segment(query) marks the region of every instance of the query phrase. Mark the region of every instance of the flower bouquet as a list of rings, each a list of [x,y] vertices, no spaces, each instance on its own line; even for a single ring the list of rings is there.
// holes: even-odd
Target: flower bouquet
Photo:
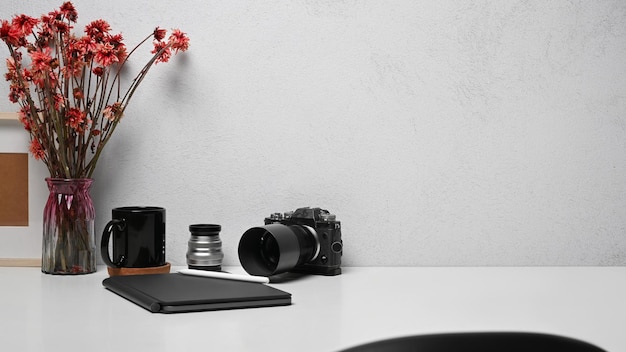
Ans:
[[[86,273],[95,271],[94,209],[88,191],[92,175],[102,151],[114,132],[135,92],[153,66],[161,62],[168,62],[171,56],[189,48],[189,38],[181,31],[174,28],[166,41],[167,31],[158,27],[129,52],[121,34],[113,34],[109,24],[101,19],[90,22],[80,34],[72,33],[79,15],[71,2],[65,2],[59,9],[35,18],[23,14],[15,16],[10,20],[0,20],[0,38],[6,43],[9,53],[5,78],[10,84],[9,101],[19,105],[19,119],[30,136],[30,152],[36,160],[43,160],[51,175],[46,180],[50,190],[50,196],[44,210],[44,231],[42,261],[42,271],[49,273]],[[146,42],[152,42],[151,57],[130,82],[123,82],[122,74],[129,59]]]

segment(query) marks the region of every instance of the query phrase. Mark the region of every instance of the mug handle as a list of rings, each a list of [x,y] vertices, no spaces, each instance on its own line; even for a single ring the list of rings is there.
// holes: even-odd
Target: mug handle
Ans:
[[[114,226],[117,227],[118,231],[123,231],[125,228],[125,221],[118,219],[113,219],[107,223],[103,232],[101,242],[101,254],[102,258],[106,265],[117,268],[121,267],[126,258],[122,254],[116,264],[111,260],[108,248],[110,236]]]

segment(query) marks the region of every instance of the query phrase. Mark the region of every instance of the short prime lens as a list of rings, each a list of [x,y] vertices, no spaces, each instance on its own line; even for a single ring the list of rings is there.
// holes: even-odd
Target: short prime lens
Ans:
[[[276,223],[258,227],[253,227],[244,233],[239,243],[238,254],[241,265],[250,275],[269,276],[288,271],[299,265],[306,263],[315,259],[319,252],[320,245],[315,230],[307,226],[301,225],[286,225]]]
[[[221,225],[209,224],[197,224],[188,226],[191,234],[188,244],[188,250],[186,256],[189,269],[195,269],[216,271],[220,271],[223,258],[222,246],[222,242],[219,236],[221,229]]]

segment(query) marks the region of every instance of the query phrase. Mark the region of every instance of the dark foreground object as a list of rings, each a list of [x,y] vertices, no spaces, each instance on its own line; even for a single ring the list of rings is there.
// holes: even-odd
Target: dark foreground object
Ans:
[[[376,352],[380,351],[393,352],[525,352],[608,352],[586,342],[566,337],[546,334],[511,332],[495,332],[493,333],[458,333],[422,335],[389,339],[365,344],[346,349],[340,352]]]

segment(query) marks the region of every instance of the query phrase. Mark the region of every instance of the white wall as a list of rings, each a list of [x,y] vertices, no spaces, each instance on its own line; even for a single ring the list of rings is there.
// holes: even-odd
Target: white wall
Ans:
[[[622,1],[221,1],[105,1],[75,0],[81,26],[96,18],[104,18],[133,45],[157,26],[183,29],[191,38],[191,49],[168,64],[158,64],[141,87],[98,167],[94,191],[100,232],[113,207],[125,205],[161,205],[168,210],[168,259],[175,264],[185,265],[189,223],[221,223],[226,264],[238,264],[236,251],[239,237],[247,228],[261,224],[265,215],[302,206],[322,206],[337,214],[343,225],[344,265],[626,265],[626,4]],[[0,18],[24,12],[35,16],[60,5],[61,1],[4,1]],[[0,110],[14,109],[4,98]],[[0,93],[6,97],[6,83]]]

